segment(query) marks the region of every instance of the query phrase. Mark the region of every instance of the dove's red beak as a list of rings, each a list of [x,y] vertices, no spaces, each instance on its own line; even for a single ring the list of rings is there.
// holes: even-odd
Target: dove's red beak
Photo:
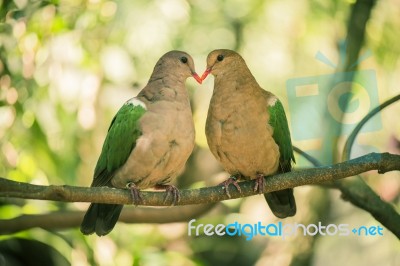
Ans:
[[[207,68],[203,74],[202,75],[201,80],[204,80],[210,73],[212,69],[211,68]]]
[[[200,84],[202,84],[202,78],[200,78],[200,76],[195,72],[193,72],[192,75],[195,80]]]

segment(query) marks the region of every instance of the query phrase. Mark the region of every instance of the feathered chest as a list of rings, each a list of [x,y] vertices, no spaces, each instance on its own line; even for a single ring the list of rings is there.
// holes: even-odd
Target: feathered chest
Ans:
[[[221,131],[221,134],[230,135],[241,137],[244,135],[248,136],[257,135],[256,131],[261,134],[268,129],[268,125],[269,115],[267,105],[264,98],[254,95],[250,95],[243,93],[239,93],[226,97],[219,97],[219,95],[214,95],[211,100],[207,120],[207,131],[214,130]]]
[[[245,177],[255,178],[258,173],[270,174],[276,170],[279,156],[278,147],[273,138],[273,130],[269,122],[270,117],[267,100],[262,94],[255,94],[238,92],[224,97],[215,93],[212,97],[206,124],[206,131],[207,141],[211,151],[214,155],[221,163],[225,170],[231,174],[235,174],[239,173]]]
[[[144,134],[154,134],[157,132],[163,138],[172,141],[178,139],[184,143],[186,138],[190,142],[194,137],[194,128],[192,114],[189,102],[177,102],[161,101],[156,103],[152,103],[148,105],[148,110],[141,120],[141,127]]]

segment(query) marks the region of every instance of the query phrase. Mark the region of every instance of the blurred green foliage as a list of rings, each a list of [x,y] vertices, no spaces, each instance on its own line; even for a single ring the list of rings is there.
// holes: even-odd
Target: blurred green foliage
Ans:
[[[346,26],[352,1],[325,0],[321,1],[267,1],[255,0],[245,1],[179,0],[157,1],[57,0],[51,1],[1,0],[0,10],[0,175],[13,180],[38,184],[63,184],[87,186],[91,183],[93,169],[112,116],[126,99],[136,95],[145,84],[157,59],[168,50],[177,49],[187,51],[194,57],[198,74],[204,70],[206,55],[215,48],[228,48],[238,50],[243,56],[260,84],[280,97],[287,107],[285,83],[289,78],[330,73],[334,70],[314,59],[316,52],[321,51],[335,63],[339,60],[337,43],[346,36]],[[259,237],[247,243],[244,238],[188,237],[186,223],[167,225],[132,225],[118,224],[110,235],[100,238],[93,236],[85,237],[75,228],[57,233],[36,229],[16,234],[21,237],[38,240],[53,246],[74,265],[267,265],[307,265],[313,261],[315,265],[393,265],[399,262],[400,248],[396,239],[388,232],[383,238],[345,240],[338,237],[317,239],[315,243],[302,236],[285,241]],[[383,100],[399,92],[400,50],[398,39],[400,32],[400,9],[396,0],[378,1],[367,27],[366,46],[375,56],[362,62],[359,67],[376,69],[379,86],[379,97]],[[204,124],[213,83],[209,78],[201,88],[192,80],[187,82],[192,98],[197,134],[198,147],[190,160],[186,171],[179,182],[185,186],[215,184],[222,178],[221,170],[207,149],[204,133]],[[334,223],[375,224],[372,218],[340,200],[336,192],[326,193],[314,188],[297,188],[299,212],[290,222],[309,222],[321,220]],[[260,196],[224,203],[201,220],[205,223],[229,223],[232,219],[271,222],[276,222]],[[0,202],[0,219],[6,219],[25,214],[45,213],[55,210],[85,210],[87,204],[67,204],[55,202],[21,201]],[[373,146],[382,151],[399,152],[388,140],[400,137],[400,126],[398,122],[399,105],[382,114],[383,130],[361,136],[358,141]],[[389,173],[369,182],[385,200],[399,202],[399,173]],[[314,144],[295,140],[295,144],[306,150]],[[358,149],[357,154],[366,152]]]

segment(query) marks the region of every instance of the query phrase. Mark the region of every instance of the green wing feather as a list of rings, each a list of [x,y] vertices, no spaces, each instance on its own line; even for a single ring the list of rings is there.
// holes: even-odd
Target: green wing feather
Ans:
[[[269,124],[273,127],[274,131],[273,132],[273,138],[276,143],[279,147],[280,155],[280,172],[287,172],[291,171],[291,161],[295,162],[295,161],[288,123],[284,109],[282,104],[278,99],[273,106],[269,106],[269,110],[270,116]]]
[[[144,107],[139,105],[134,105],[128,101],[119,110],[113,119],[109,128],[108,133],[104,142],[101,153],[96,166],[92,186],[103,186],[110,185],[110,182],[116,170],[118,170],[127,160],[131,152],[134,148],[137,140],[142,133],[140,129],[138,121],[146,111]]]

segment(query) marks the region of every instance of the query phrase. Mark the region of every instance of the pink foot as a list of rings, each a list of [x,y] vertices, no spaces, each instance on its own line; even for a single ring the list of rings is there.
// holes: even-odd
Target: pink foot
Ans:
[[[169,195],[172,195],[172,206],[176,205],[180,200],[180,194],[178,188],[172,185],[167,185],[159,184],[155,186],[155,189],[165,189],[166,193],[167,193],[164,199],[164,203],[166,203],[168,198],[169,198]]]
[[[265,182],[264,175],[260,174],[257,174],[257,178],[255,179],[255,183],[253,191],[257,191],[259,193],[257,194],[262,194],[265,186]]]
[[[130,189],[131,196],[132,196],[133,203],[136,207],[139,204],[143,204],[144,202],[144,201],[140,193],[140,191],[137,187],[133,182],[131,182],[127,184],[127,188]]]
[[[240,193],[242,193],[240,186],[238,185],[237,178],[235,176],[231,176],[230,178],[219,184],[220,185],[222,185],[225,190],[225,192],[230,199],[231,197],[231,196],[229,192],[228,186],[231,184],[233,184]]]

